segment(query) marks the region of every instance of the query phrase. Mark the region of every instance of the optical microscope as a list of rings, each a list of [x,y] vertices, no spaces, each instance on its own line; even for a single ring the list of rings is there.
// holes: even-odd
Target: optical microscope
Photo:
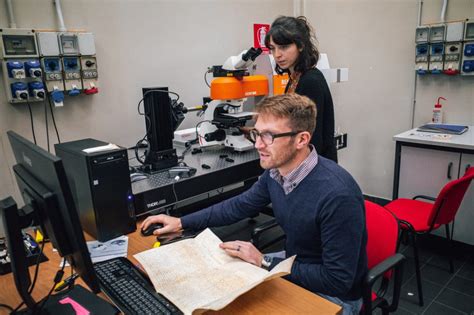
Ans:
[[[216,145],[224,145],[232,148],[236,151],[243,151],[251,149],[255,146],[246,138],[239,128],[245,126],[246,121],[252,119],[255,113],[243,111],[243,105],[248,97],[264,96],[268,94],[268,79],[263,75],[249,75],[248,69],[263,50],[252,48],[245,50],[238,55],[229,57],[226,61],[223,66],[214,66],[212,70],[214,78],[211,82],[210,87],[210,96],[212,101],[208,103],[204,113],[204,120],[199,123],[198,141],[201,147],[206,147]]]

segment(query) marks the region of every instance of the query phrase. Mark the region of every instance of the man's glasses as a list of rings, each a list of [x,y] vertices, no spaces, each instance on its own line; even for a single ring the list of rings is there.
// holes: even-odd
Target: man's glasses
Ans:
[[[253,142],[257,142],[256,141],[259,136],[261,140],[265,145],[272,145],[274,141],[275,138],[294,136],[301,132],[302,131],[294,131],[282,133],[274,134],[268,131],[260,132],[256,129],[251,129],[249,133],[250,138]]]

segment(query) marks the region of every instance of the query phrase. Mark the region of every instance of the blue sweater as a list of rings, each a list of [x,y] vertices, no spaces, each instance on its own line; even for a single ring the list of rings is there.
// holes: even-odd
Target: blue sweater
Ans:
[[[246,192],[195,213],[182,217],[183,228],[201,229],[231,224],[245,218],[256,216],[262,208],[271,202],[276,219],[286,234],[286,242],[285,246],[287,257],[297,255],[290,274],[287,279],[315,293],[320,293],[346,300],[354,300],[361,297],[361,281],[367,270],[367,258],[366,251],[367,235],[365,225],[365,215],[364,202],[361,191],[351,175],[334,162],[319,156],[318,164],[293,191],[286,196],[281,186],[269,176],[266,170],[256,183]]]

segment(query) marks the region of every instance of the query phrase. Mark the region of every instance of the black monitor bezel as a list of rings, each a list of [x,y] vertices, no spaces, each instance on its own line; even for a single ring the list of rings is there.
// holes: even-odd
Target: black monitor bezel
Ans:
[[[55,197],[57,209],[60,213],[58,217],[63,222],[63,229],[59,229],[52,225],[52,231],[47,231],[50,237],[57,240],[62,237],[66,238],[71,248],[65,248],[61,247],[62,241],[56,244],[60,253],[65,253],[65,257],[70,264],[94,293],[100,292],[99,282],[96,276],[87,246],[77,211],[73,199],[72,194],[61,159],[53,155],[14,132],[9,130],[7,133],[18,165],[14,166],[15,176],[19,177],[32,189],[32,178],[44,186],[37,196],[47,195],[47,191]],[[51,173],[47,173],[44,166],[50,167]],[[40,211],[40,214],[47,215],[46,211]],[[20,183],[18,188],[22,189]],[[45,228],[49,225],[45,223]],[[64,233],[64,235],[55,235]]]

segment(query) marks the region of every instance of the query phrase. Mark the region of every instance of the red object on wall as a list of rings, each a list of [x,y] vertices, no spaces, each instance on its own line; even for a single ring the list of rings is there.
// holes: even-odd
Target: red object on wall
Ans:
[[[254,24],[254,47],[257,48],[261,48],[264,53],[268,53],[269,49],[265,46],[265,37],[270,28],[270,24]]]

